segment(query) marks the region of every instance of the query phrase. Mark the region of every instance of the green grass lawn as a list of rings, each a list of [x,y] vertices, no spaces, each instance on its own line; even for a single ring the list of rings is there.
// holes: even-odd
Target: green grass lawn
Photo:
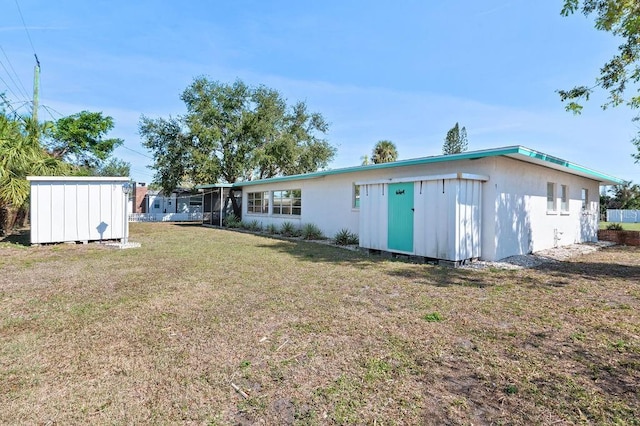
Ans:
[[[0,242],[0,424],[260,424],[287,425],[362,424],[394,425],[453,424],[640,424],[640,249],[614,246],[564,263],[554,263],[531,270],[464,270],[386,260],[325,245],[276,239],[190,225],[144,223],[131,225],[131,240],[142,243],[141,249],[112,250],[96,244],[30,247]]]
[[[636,231],[640,231],[640,223],[620,223],[620,224],[623,228],[623,230]],[[602,220],[599,224],[599,229],[607,229],[607,226],[611,224],[613,222],[602,222]]]

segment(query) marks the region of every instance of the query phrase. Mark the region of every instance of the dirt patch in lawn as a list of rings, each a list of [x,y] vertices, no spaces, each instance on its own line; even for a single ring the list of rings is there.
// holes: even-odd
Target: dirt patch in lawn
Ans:
[[[640,252],[637,248],[611,247],[526,269],[454,269],[382,259],[324,245],[274,239],[207,228],[166,224],[131,224],[131,239],[143,244],[136,250],[111,250],[93,244],[32,247],[0,243],[0,423],[44,423],[369,424],[638,424],[640,369]]]

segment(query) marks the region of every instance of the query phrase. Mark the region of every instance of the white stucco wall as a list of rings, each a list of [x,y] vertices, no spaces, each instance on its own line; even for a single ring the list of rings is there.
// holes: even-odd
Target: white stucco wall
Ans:
[[[242,193],[242,219],[248,221],[257,220],[264,226],[271,224],[279,226],[284,222],[291,222],[300,226],[309,223],[319,226],[327,237],[332,237],[344,227],[352,232],[358,233],[358,222],[359,210],[352,207],[354,175],[336,175],[316,179],[302,180],[244,187]],[[301,215],[280,215],[251,213],[247,213],[247,193],[280,190],[296,190],[301,189]],[[270,210],[274,206],[270,205]]]
[[[493,170],[487,171],[492,178],[485,185],[485,200],[491,204],[484,205],[483,226],[483,259],[495,260],[518,254],[524,254],[558,246],[597,240],[597,229],[599,197],[599,183],[595,181],[555,170],[507,158],[498,157],[490,159],[493,163]],[[547,210],[547,182],[553,182],[556,187],[556,210],[552,212]],[[560,185],[567,185],[569,190],[569,212],[560,212]],[[581,192],[584,187],[589,193],[589,209],[582,211]]]
[[[482,184],[481,241],[481,259],[496,260],[510,256],[578,242],[593,241],[597,238],[597,214],[599,199],[599,185],[597,181],[506,157],[489,157],[480,159],[452,161],[422,165],[363,171],[306,179],[251,185],[242,188],[243,196],[242,208],[244,220],[257,220],[264,226],[271,224],[279,226],[286,221],[301,225],[312,223],[320,227],[327,237],[332,237],[343,228],[359,234],[359,221],[360,209],[353,209],[353,183],[389,178],[404,178],[452,173],[468,173],[488,176],[489,180]],[[247,192],[300,189],[302,193],[302,212],[300,216],[247,213]],[[558,211],[551,213],[547,212],[547,182],[554,182],[556,186]],[[560,213],[560,185],[568,185],[570,205],[568,214]],[[581,207],[581,188],[586,188],[589,193],[589,208],[586,214]]]

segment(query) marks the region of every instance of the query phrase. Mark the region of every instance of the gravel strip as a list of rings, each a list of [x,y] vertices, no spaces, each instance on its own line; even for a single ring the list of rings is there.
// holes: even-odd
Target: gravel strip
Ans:
[[[499,261],[492,262],[486,261],[477,261],[461,266],[461,268],[472,269],[499,268],[497,269],[516,269],[533,268],[545,263],[552,263],[565,261],[578,256],[596,251],[605,247],[615,245],[615,243],[603,241],[592,243],[574,244],[545,250],[525,255],[518,255],[505,258]]]

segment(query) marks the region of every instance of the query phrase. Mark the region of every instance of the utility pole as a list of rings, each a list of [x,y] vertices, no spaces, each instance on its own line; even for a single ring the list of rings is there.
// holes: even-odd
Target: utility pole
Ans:
[[[34,79],[33,100],[33,104],[32,117],[34,122],[37,123],[38,121],[39,96],[40,76],[40,63],[36,54],[34,54],[36,60],[36,64],[34,68]]]

